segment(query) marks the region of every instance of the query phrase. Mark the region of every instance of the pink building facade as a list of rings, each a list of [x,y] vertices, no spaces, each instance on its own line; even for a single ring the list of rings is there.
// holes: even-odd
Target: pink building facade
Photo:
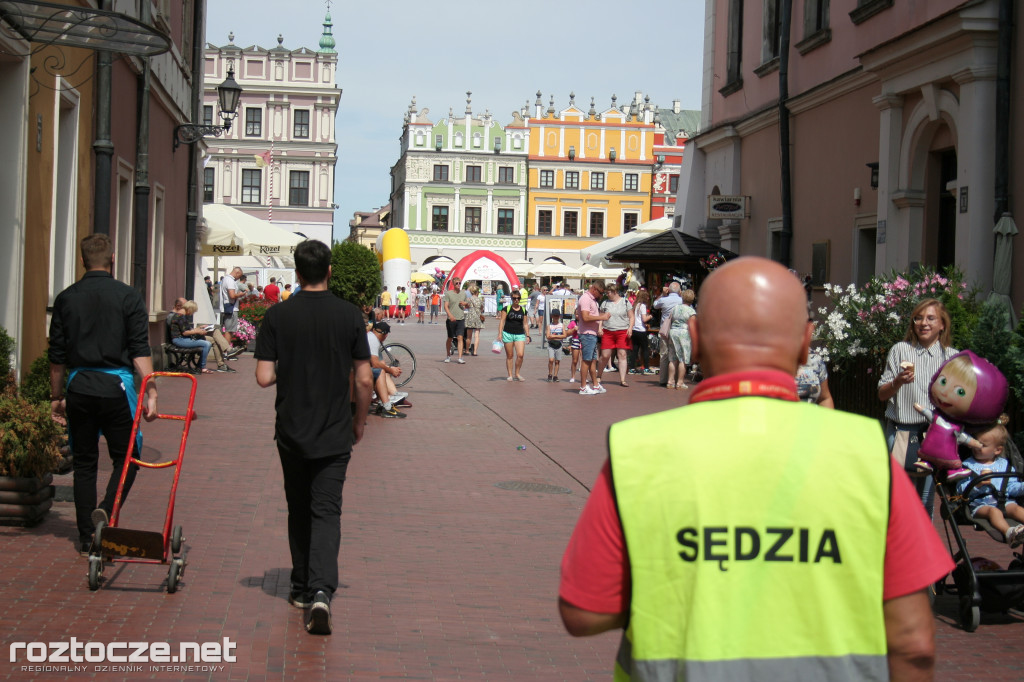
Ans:
[[[1008,179],[1008,209],[1024,188],[1019,174],[997,172],[997,79],[1000,0],[907,2],[899,0],[855,0],[793,3],[788,70],[789,153],[792,183],[792,246],[784,254],[780,135],[780,2],[742,3],[737,0],[714,0],[707,5],[701,132],[687,143],[676,215],[677,226],[740,253],[764,255],[786,262],[801,273],[811,273],[815,261],[815,282],[862,283],[874,274],[921,264],[937,267],[957,264],[983,292],[992,288],[997,176]],[[745,217],[710,219],[709,195],[748,196]],[[1010,114],[1009,159],[1020,158],[1024,142],[1019,118]],[[1017,311],[1024,302],[1024,277],[1013,278],[1011,296]],[[1021,112],[1020,89],[1010,92],[1010,112]],[[1024,66],[1024,56],[1018,48],[1009,69],[1018,74]],[[1016,248],[1013,271],[1024,272],[1024,254]]]
[[[202,203],[223,203],[282,228],[331,244],[333,238],[335,169],[337,158],[335,119],[342,90],[336,86],[337,62],[328,14],[320,50],[286,48],[280,35],[277,46],[268,50],[257,45],[236,47],[233,34],[225,46],[208,45],[205,52],[204,120],[218,124],[217,87],[232,70],[236,80],[243,89],[236,118],[230,131],[222,137],[206,139],[208,159],[201,176]]]

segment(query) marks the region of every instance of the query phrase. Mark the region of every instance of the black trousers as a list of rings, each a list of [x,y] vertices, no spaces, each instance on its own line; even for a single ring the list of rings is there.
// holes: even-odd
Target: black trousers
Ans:
[[[99,506],[111,515],[118,484],[127,452],[134,416],[131,412],[126,397],[112,398],[88,396],[70,392],[66,396],[66,406],[74,475],[73,488],[78,531],[81,542],[91,537],[94,529],[91,519],[92,512]],[[113,467],[103,500],[97,505],[97,479],[99,448],[99,438],[101,431],[105,438]],[[139,467],[132,464],[127,474],[122,495],[122,503],[126,499]],[[140,452],[133,455],[139,457]]]
[[[633,367],[636,368],[641,367],[648,368],[648,332],[638,332],[634,330],[632,336],[632,345]]]
[[[342,503],[342,492],[351,453],[345,453],[322,458],[308,459],[277,442],[282,467],[288,512],[288,531],[292,568],[291,577],[292,589],[302,591],[310,598],[318,591],[324,591],[329,597],[336,591],[338,584],[338,557],[340,549],[340,519]]]

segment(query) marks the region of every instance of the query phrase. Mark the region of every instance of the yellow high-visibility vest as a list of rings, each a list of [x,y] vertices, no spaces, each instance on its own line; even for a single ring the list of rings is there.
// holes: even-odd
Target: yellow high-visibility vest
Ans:
[[[609,442],[612,477],[632,575],[630,618],[615,665],[615,680],[888,680],[882,595],[891,470],[882,431],[875,420],[808,404],[761,397],[741,397],[700,403],[619,423],[610,428]]]

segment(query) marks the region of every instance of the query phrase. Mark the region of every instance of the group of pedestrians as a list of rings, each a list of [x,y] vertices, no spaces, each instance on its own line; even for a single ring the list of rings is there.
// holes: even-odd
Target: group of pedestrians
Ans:
[[[801,286],[781,265],[761,258],[740,258],[719,268],[705,280],[698,312],[685,318],[689,351],[707,374],[685,407],[631,419],[609,428],[607,457],[562,558],[558,608],[567,631],[579,637],[620,629],[621,646],[613,664],[617,679],[931,679],[934,663],[934,623],[926,588],[950,571],[952,563],[900,466],[893,461],[877,423],[867,418],[799,403],[794,375],[807,360],[812,331]],[[328,292],[332,253],[324,243],[305,240],[293,253],[302,294],[267,310],[255,350],[257,384],[276,388],[275,442],[283,473],[291,563],[289,603],[304,610],[304,629],[320,636],[332,633],[331,600],[337,588],[342,492],[353,450],[363,436],[374,383],[374,356],[361,311]],[[151,374],[147,311],[138,292],[111,277],[113,245],[106,235],[91,235],[81,242],[86,276],[56,297],[50,331],[52,411],[67,416],[74,458],[76,519],[82,550],[88,549],[94,525],[111,514],[116,475],[97,505],[96,474],[99,432],[106,437],[116,473],[127,452],[135,395],[133,371]],[[915,311],[905,347],[894,348],[879,384],[879,398],[889,401],[887,436],[914,423],[905,401],[921,398],[918,376],[930,376],[928,365],[948,356],[949,318],[935,301]],[[637,306],[623,314],[614,290],[602,307],[603,284],[593,283],[580,298],[576,327],[589,388],[598,385],[598,330],[605,322],[628,338],[636,322]],[[500,312],[499,334],[515,347],[531,331],[521,296]],[[468,304],[458,288],[445,293],[445,314],[457,341]],[[718,468],[707,466],[709,452],[723,461],[739,461],[724,486]],[[146,419],[157,417],[157,385],[151,381],[143,398]],[[997,453],[1003,434],[978,433],[984,448]],[[567,339],[560,317],[552,316],[548,338]],[[371,331],[379,343],[387,336],[387,323],[373,319]],[[857,462],[835,476],[836,461]],[[609,351],[618,355],[618,334],[611,334]],[[127,496],[136,472],[131,466],[123,495]],[[513,381],[522,365],[512,364]]]

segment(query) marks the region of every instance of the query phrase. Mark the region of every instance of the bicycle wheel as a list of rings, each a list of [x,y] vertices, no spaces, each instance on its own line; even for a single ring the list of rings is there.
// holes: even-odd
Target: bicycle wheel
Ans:
[[[413,352],[405,345],[398,343],[391,343],[381,347],[380,352],[380,360],[390,367],[400,367],[402,371],[401,375],[395,379],[395,383],[396,387],[401,387],[407,384],[414,376],[416,369],[416,361]]]

